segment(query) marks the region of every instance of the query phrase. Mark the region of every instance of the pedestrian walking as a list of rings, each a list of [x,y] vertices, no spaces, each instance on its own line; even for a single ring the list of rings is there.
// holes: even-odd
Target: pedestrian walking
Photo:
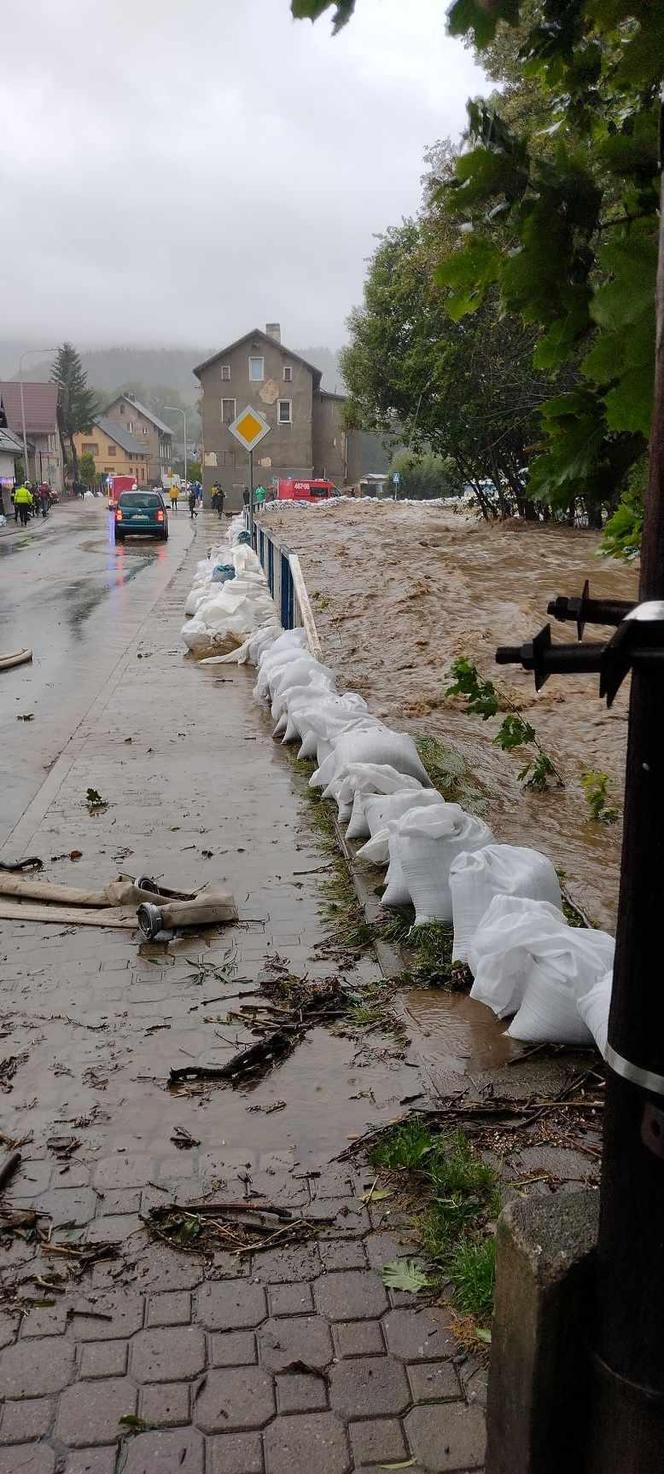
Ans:
[[[172,484],[169,489],[170,506],[172,512],[177,512],[178,508],[179,494],[178,487],[174,484]]]
[[[33,502],[33,496],[27,484],[24,483],[15,490],[14,499],[15,508],[18,507],[20,522],[22,526],[26,526]]]
[[[50,491],[47,483],[40,483],[38,490],[39,507],[43,518],[45,519],[50,508]]]
[[[189,491],[188,502],[190,513],[190,519],[193,520],[198,516],[197,507],[197,501],[196,494],[193,488]]]
[[[257,508],[262,507],[265,502],[267,494],[266,489],[261,485],[255,488],[254,497],[254,503]]]
[[[219,519],[224,515],[225,492],[218,482],[213,485],[213,492],[211,500],[211,505],[217,512]]]

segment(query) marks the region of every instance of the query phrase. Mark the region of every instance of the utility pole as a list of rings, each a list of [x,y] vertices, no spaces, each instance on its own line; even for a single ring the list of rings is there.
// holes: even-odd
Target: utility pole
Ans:
[[[664,869],[664,649],[657,660],[635,665],[632,673],[619,910],[607,1056],[607,1078],[598,1252],[595,1402],[590,1438],[588,1470],[595,1474],[661,1474],[664,1463],[664,943],[662,932]],[[643,617],[642,630],[664,618],[664,189],[660,225],[657,295],[656,372],[649,473],[642,544],[638,618]]]

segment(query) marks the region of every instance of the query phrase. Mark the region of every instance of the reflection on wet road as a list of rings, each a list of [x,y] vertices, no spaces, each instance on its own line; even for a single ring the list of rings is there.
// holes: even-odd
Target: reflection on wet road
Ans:
[[[91,503],[67,503],[53,510],[49,526],[37,535],[21,534],[0,539],[0,604],[1,650],[6,653],[25,645],[33,647],[33,663],[2,674],[0,713],[1,781],[0,844],[8,835],[132,640],[142,631],[149,645],[149,614],[180,563],[193,535],[190,523],[173,519],[168,544],[136,539],[117,548],[114,543],[112,518],[100,499]]]

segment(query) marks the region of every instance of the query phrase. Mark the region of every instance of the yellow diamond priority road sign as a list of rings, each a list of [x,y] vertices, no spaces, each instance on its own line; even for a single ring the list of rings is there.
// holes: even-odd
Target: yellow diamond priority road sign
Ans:
[[[256,447],[270,431],[270,425],[261,413],[248,406],[238,415],[228,427],[230,432],[248,453],[253,451]]]

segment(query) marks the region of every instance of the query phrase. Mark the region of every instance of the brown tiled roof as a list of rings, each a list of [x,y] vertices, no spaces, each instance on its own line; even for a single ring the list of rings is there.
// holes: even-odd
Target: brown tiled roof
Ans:
[[[23,390],[26,430],[28,434],[50,434],[57,432],[57,385],[47,382],[33,382],[23,381]],[[20,380],[0,381],[0,397],[3,402],[7,418],[8,428],[19,434],[22,432],[21,393]]]
[[[194,375],[200,379],[201,373],[211,365],[231,353],[243,343],[255,339],[261,340],[270,346],[279,348],[284,357],[295,360],[311,371],[316,388],[321,382],[322,372],[297,353],[289,349],[282,343],[259,329],[255,328],[232,343],[227,345],[207,359],[193,368]]]

